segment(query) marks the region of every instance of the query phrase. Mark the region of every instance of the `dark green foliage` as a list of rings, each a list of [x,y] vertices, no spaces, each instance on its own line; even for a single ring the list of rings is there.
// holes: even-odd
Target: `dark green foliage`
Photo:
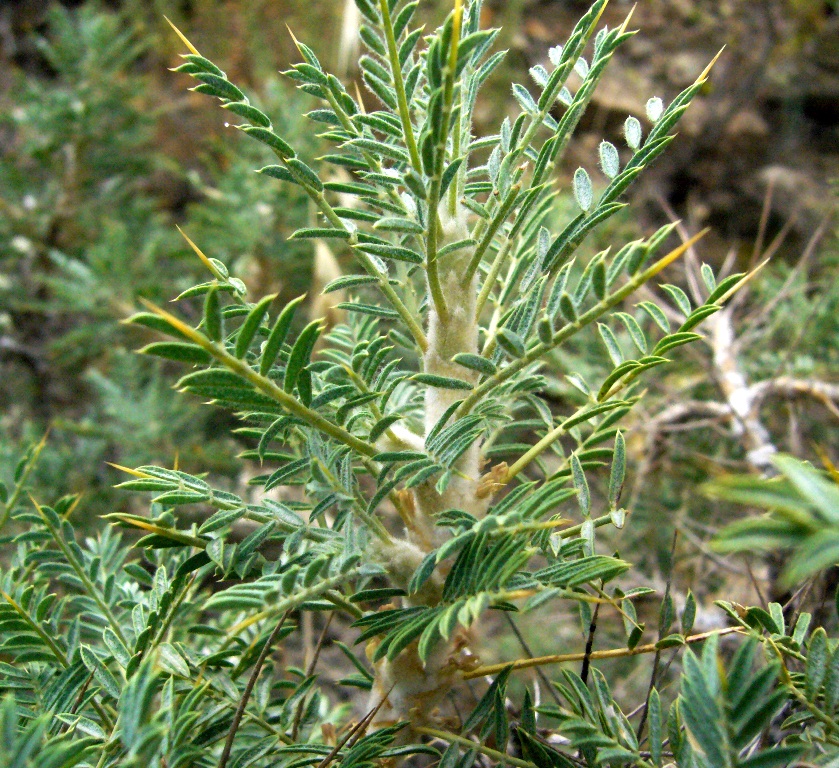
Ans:
[[[56,495],[83,487],[101,511],[115,501],[107,486],[114,481],[99,470],[105,458],[130,464],[204,452],[218,456],[213,468],[220,471],[233,453],[229,439],[213,440],[219,418],[180,399],[170,390],[171,375],[150,360],[134,362],[124,350],[136,348],[145,335],[119,324],[140,295],[159,303],[193,285],[203,268],[172,226],[174,215],[196,240],[213,239],[213,255],[244,267],[245,262],[267,264],[276,258],[282,236],[307,221],[306,201],[298,195],[267,186],[254,176],[247,146],[234,153],[207,140],[202,149],[202,174],[178,170],[160,151],[156,136],[163,130],[164,110],[156,78],[138,70],[138,62],[151,53],[127,10],[122,16],[88,6],[73,12],[54,7],[37,48],[53,76],[41,79],[10,72],[15,84],[3,95],[0,122],[5,138],[0,165],[0,253],[5,279],[0,289],[0,331],[4,340],[2,400],[15,403],[2,427],[4,439],[22,446],[52,425],[52,436],[42,463],[41,487]],[[293,288],[308,284],[309,247],[282,243],[285,261],[297,264]],[[265,101],[281,123],[301,121],[276,109],[287,98],[274,83],[266,83]],[[157,355],[182,359],[176,348],[156,347]],[[183,202],[168,199],[175,192],[186,196]],[[211,65],[197,59],[190,67]]]
[[[417,3],[363,0],[361,79],[378,102],[367,109],[299,42],[301,61],[285,73],[319,108],[307,114],[333,148],[315,168],[292,121],[279,121],[190,44],[179,72],[241,120],[242,166],[263,168],[247,182],[224,176],[239,194],[194,208],[189,246],[209,275],[171,274],[174,312],[150,302],[131,322],[162,337],[141,350],[180,365],[177,389],[237,417],[244,458],[260,468],[244,488],[223,482],[222,473],[139,458],[118,488],[136,506],[112,509],[96,535],[80,536],[74,514],[87,500],[69,495],[48,506],[33,473],[44,443],[23,457],[0,501],[4,567],[0,576],[0,713],[9,765],[141,766],[150,768],[341,765],[362,768],[405,761],[462,768],[489,761],[529,768],[579,766],[784,766],[797,759],[836,760],[839,663],[835,641],[801,614],[790,629],[783,608],[722,604],[733,626],[691,636],[698,606],[690,594],[675,634],[676,611],[669,584],[658,616],[659,641],[645,642],[644,587],[621,588],[636,555],[615,553],[611,537],[627,523],[620,499],[627,472],[627,443],[617,424],[641,401],[646,372],[670,362],[663,354],[699,339],[697,330],[741,282],[702,271],[708,297],[694,302],[675,284],[634,309],[625,302],[688,250],[692,240],[667,251],[672,225],[618,249],[575,260],[584,238],[624,206],[616,200],[670,142],[678,119],[705,82],[705,73],[666,106],[653,100],[646,140],[636,117],[626,120],[627,163],[609,142],[597,151],[605,188],[581,167],[573,178],[574,211],[554,233],[552,175],[609,61],[631,32],[598,26],[606,0],[597,0],[550,59],[552,69],[533,68],[538,93],[513,84],[520,115],[503,121],[496,135],[474,136],[473,115],[480,87],[501,59],[489,51],[497,33],[480,30],[481,2],[459,3],[432,35],[411,27]],[[280,208],[288,218],[284,255],[313,238],[331,240],[357,262],[359,273],[332,281],[323,292],[348,291],[338,323],[304,319],[300,290],[251,296],[239,250],[266,246],[259,233]],[[491,615],[544,617],[548,604],[578,611],[589,640],[584,651],[484,666],[470,652]],[[802,538],[835,519],[835,488],[813,472],[781,460],[787,484],[752,483],[739,501],[769,500]],[[655,671],[640,706],[617,701],[599,661],[653,654]],[[578,394],[557,404],[547,396],[572,342],[586,344],[590,367],[565,377]],[[334,641],[350,676],[326,676],[319,655],[328,650],[330,625],[365,651]],[[520,694],[519,668],[582,661],[580,672],[564,667]],[[624,633],[609,650],[592,649],[601,608]],[[679,692],[656,676],[663,653],[682,662]],[[330,621],[306,662],[300,648],[318,615]],[[490,678],[481,695],[465,696],[464,679]],[[766,544],[802,544],[793,537],[764,534]],[[719,652],[723,634],[738,641],[730,657]],[[358,690],[370,691],[366,705],[344,705]],[[277,194],[260,214],[261,189]],[[297,209],[312,204],[318,213],[313,223]]]
[[[757,481],[751,477],[727,477],[708,487],[708,493],[716,497],[753,507],[769,510],[770,514],[733,523],[718,534],[717,547],[723,551],[793,549],[793,554],[787,565],[784,577],[787,584],[797,583],[824,569],[839,563],[839,486],[807,464],[787,455],[775,456],[773,462],[781,474],[776,478]]]

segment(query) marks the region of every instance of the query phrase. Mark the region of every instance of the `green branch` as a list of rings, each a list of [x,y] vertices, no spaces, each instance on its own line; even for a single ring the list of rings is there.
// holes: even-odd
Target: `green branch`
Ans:
[[[477,300],[475,313],[476,319],[479,319],[486,303],[492,291],[499,273],[513,245],[513,241],[508,237],[499,249],[497,254],[491,265]]]
[[[385,34],[396,93],[400,118],[402,125],[403,131],[413,167],[418,173],[422,173],[422,163],[420,158],[409,111],[402,72],[390,11],[390,6],[388,0],[379,0],[379,4],[382,15]]]
[[[550,91],[542,96],[545,106],[532,116],[529,125],[512,153],[517,159],[530,146],[537,132],[544,122],[572,71],[579,57],[585,48],[594,31],[607,4],[608,0],[601,2],[587,30],[580,38],[575,48],[571,52],[565,51],[564,55],[566,60],[561,73],[557,78]],[[594,6],[589,12],[594,11]]]
[[[549,343],[541,342],[531,348],[525,355],[499,371],[474,389],[461,405],[456,415],[461,416],[467,413],[491,391],[562,343],[582,329],[594,322],[609,310],[616,306],[639,287],[651,279],[688,250],[693,244],[707,233],[707,228],[663,257],[657,262],[631,279],[622,287],[602,300],[572,323],[568,324],[554,334]]]
[[[254,370],[244,361],[232,355],[220,346],[173,315],[141,298],[140,302],[149,309],[163,318],[173,327],[210,354],[227,368],[249,382],[254,388],[271,398],[312,427],[346,445],[362,455],[369,457],[375,456],[379,451],[373,445],[356,437],[343,428],[329,421],[315,411],[305,406],[274,383],[271,379],[262,376]]]
[[[549,432],[509,467],[502,482],[505,486],[522,471],[528,465],[537,458],[555,442],[561,437],[566,434],[566,428],[562,424]]]
[[[432,183],[428,201],[428,226],[426,268],[428,277],[429,288],[436,311],[444,323],[448,317],[448,310],[440,282],[437,261],[439,244],[440,224],[438,208],[441,194],[443,169],[445,158],[446,140],[449,133],[454,97],[454,83],[460,39],[463,9],[460,0],[456,0],[451,37],[451,43],[445,75],[443,99],[442,124],[439,131],[439,137],[434,154],[434,165]],[[388,0],[380,0],[384,5]]]
[[[42,521],[61,551],[65,558],[82,582],[88,594],[96,603],[121,642],[127,647],[129,646],[120,626],[110,608],[104,601],[98,590],[89,577],[83,566],[69,548],[61,536],[61,532],[56,530],[50,522],[42,507],[30,496],[32,502],[41,517]]]
[[[38,623],[33,621],[29,615],[9,594],[4,591],[0,590],[0,594],[9,604],[21,618],[39,637],[47,646],[64,669],[69,668],[69,661],[64,653],[50,636],[43,629]],[[101,704],[94,699],[90,702],[108,729],[113,728],[113,723]]]
[[[13,491],[6,503],[2,505],[4,509],[0,515],[0,531],[4,527],[24,490],[29,477],[35,466],[39,457],[45,446],[49,430],[47,431],[35,447],[28,459],[25,467],[19,478],[18,478]]]
[[[467,268],[464,281],[469,283],[480,265],[484,254],[490,246],[496,234],[506,220],[508,215],[518,199],[518,194],[521,189],[521,184],[513,184],[508,192],[484,233],[480,242],[476,248],[471,261]]]
[[[760,640],[765,642],[772,647],[780,662],[780,666],[782,681],[792,693],[795,698],[819,721],[827,727],[829,731],[834,732],[839,731],[839,727],[835,718],[830,716],[821,710],[812,702],[808,698],[795,683],[791,676],[787,667],[785,658],[781,650],[772,638],[768,637],[761,637]]]
[[[43,629],[40,625],[32,620],[28,614],[9,594],[4,591],[0,591],[0,594],[15,611],[24,621],[39,637],[48,647],[60,664],[65,668],[69,666],[69,662],[65,654],[50,636]]]
[[[537,768],[535,763],[514,757],[471,740],[463,736],[450,732],[422,726],[416,726],[412,729],[418,733],[436,738],[449,743],[456,743],[467,747],[471,750],[477,751],[502,763],[521,768]]]
[[[593,33],[607,4],[608,0],[601,0],[590,9],[589,14],[593,14],[593,18],[586,31],[579,39],[573,50],[564,52],[565,62],[559,75],[555,76],[555,81],[550,89],[543,94],[540,100],[544,100],[544,106],[534,114],[530,114],[530,119],[527,129],[523,131],[516,146],[512,148],[508,156],[507,161],[510,166],[514,165],[533,142],[538,131],[551,111],[558,96],[570,75],[577,60],[582,53]],[[494,214],[499,204],[497,199],[493,199],[490,209],[490,215]],[[486,223],[481,221],[476,229],[478,234],[482,234]],[[596,5],[600,7],[594,13]]]
[[[356,575],[360,566],[355,566],[346,572],[325,579],[301,590],[280,600],[271,607],[250,616],[227,630],[225,639],[216,651],[217,654],[226,649],[243,630],[264,619],[270,619],[288,610],[294,610],[304,603],[332,591],[343,582],[351,579]],[[341,603],[332,596],[329,600],[342,608]]]
[[[427,347],[427,342],[421,327],[417,324],[412,315],[389,283],[387,275],[383,275],[376,267],[369,256],[354,249],[354,253],[368,274],[377,278],[379,288],[408,327],[414,339],[424,352]],[[311,182],[294,167],[287,162],[287,158],[280,152],[274,148],[274,152],[295,180],[310,197],[318,208],[335,228],[345,232],[349,232],[344,222],[337,214],[325,197],[322,191],[312,186]]]

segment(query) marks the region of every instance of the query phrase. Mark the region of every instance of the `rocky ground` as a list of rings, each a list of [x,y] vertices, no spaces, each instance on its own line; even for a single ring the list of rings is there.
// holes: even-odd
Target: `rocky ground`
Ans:
[[[657,95],[667,101],[693,81],[720,49],[725,46],[705,92],[696,100],[681,122],[680,137],[635,192],[655,219],[661,215],[660,198],[696,226],[712,225],[719,240],[748,242],[756,236],[766,194],[773,189],[770,232],[793,220],[792,232],[805,241],[837,201],[829,186],[839,175],[839,14],[834,3],[776,0],[641,0],[635,8],[631,24],[642,31],[620,50],[596,96],[570,160],[588,163],[603,132],[617,139],[626,114],[642,115],[648,96]],[[515,43],[533,63],[544,58],[547,47],[556,43],[587,4],[569,1],[545,1],[525,6],[525,21]],[[621,24],[633,3],[617,0],[608,6],[604,19],[610,26]]]
[[[591,162],[598,142],[604,135],[617,140],[626,114],[643,115],[645,102],[651,94],[668,100],[693,80],[720,49],[725,46],[706,92],[696,100],[682,122],[681,137],[633,193],[653,222],[662,219],[662,199],[694,226],[712,225],[721,246],[754,239],[768,191],[772,189],[771,233],[792,221],[792,234],[805,241],[835,202],[829,182],[839,176],[839,10],[834,0],[640,0],[634,8],[632,26],[642,31],[617,54],[569,156],[569,166]],[[514,0],[487,4],[489,23],[517,22],[517,31],[506,36],[514,66],[522,69],[545,59],[548,47],[562,41],[587,4],[584,0]],[[337,44],[342,2],[323,2],[303,13],[296,2],[277,3],[195,2],[147,4],[173,7],[196,24],[197,34],[207,35],[221,8],[230,11],[227,18],[263,19],[266,25],[278,22],[281,15],[304,29],[308,22],[332,24],[329,35]],[[45,74],[28,34],[42,26],[46,0],[6,0],[0,4],[0,56],[37,74]],[[612,0],[603,20],[611,26],[620,24],[633,7],[631,0]],[[228,52],[235,58],[236,45],[227,44]],[[233,37],[245,34],[242,29],[232,29]]]

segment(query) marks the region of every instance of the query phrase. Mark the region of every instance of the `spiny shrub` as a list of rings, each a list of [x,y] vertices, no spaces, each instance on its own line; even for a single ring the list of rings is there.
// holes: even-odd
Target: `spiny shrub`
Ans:
[[[690,243],[664,250],[672,228],[578,261],[586,234],[621,208],[620,196],[673,139],[673,128],[704,83],[707,72],[666,106],[656,97],[647,104],[647,128],[633,115],[625,121],[625,148],[603,141],[592,164],[572,177],[578,213],[556,233],[547,228],[556,192],[553,173],[608,63],[632,32],[597,26],[607,1],[598,0],[533,76],[535,87],[511,86],[520,110],[492,135],[475,136],[472,117],[480,90],[504,56],[492,51],[496,30],[480,30],[481,2],[459,2],[433,35],[411,26],[417,2],[357,0],[362,16],[360,71],[377,107],[368,110],[299,42],[301,61],[286,73],[319,104],[308,116],[334,146],[317,170],[303,161],[262,110],[191,44],[180,68],[275,158],[260,170],[266,182],[296,185],[310,197],[321,218],[292,239],[324,239],[351,252],[359,269],[330,283],[324,292],[346,291],[346,322],[327,330],[320,319],[298,323],[299,298],[277,309],[274,295],[252,297],[207,244],[189,243],[208,270],[208,279],[180,296],[185,310],[177,315],[150,305],[131,320],[165,336],[142,351],[185,364],[178,388],[240,414],[247,458],[263,467],[251,493],[233,493],[177,468],[128,467],[124,490],[152,495],[149,515],[112,513],[111,522],[140,532],[141,561],[111,528],[80,544],[70,521],[78,500],[22,504],[35,453],[24,458],[4,502],[2,521],[25,529],[6,538],[9,562],[2,576],[3,689],[4,766],[306,766],[440,765],[451,768],[498,763],[526,768],[585,766],[782,766],[800,757],[836,759],[839,653],[821,628],[809,635],[804,614],[790,628],[782,608],[730,608],[733,626],[692,635],[697,605],[689,596],[678,620],[670,593],[665,595],[655,638],[646,638],[634,601],[651,590],[616,586],[632,564],[613,553],[605,536],[627,522],[620,503],[627,449],[617,423],[639,400],[646,372],[669,362],[665,354],[697,338],[696,328],[737,288],[741,275],[718,283],[706,268],[706,301],[697,307],[673,284],[660,289],[682,321],[674,328],[657,302],[624,303],[678,258]],[[567,648],[557,628],[558,655],[482,664],[480,635],[494,616],[555,610],[564,603],[577,607],[587,631],[600,610],[619,616],[626,643],[606,651]],[[598,660],[648,653],[655,657],[651,684],[626,711],[615,701]],[[572,339],[583,339],[609,370],[595,382],[563,369],[561,350]],[[519,670],[582,661],[580,674],[566,667],[517,694],[509,684]],[[319,677],[318,661],[329,627],[352,643],[332,642],[343,677]],[[325,612],[330,618],[307,663],[295,663],[306,623]],[[680,692],[658,691],[659,661],[679,654],[684,664]],[[576,391],[559,412],[546,395],[546,372],[563,375]],[[719,658],[720,635],[747,636],[727,662]],[[360,689],[367,700],[350,712],[344,702]]]
[[[39,58],[51,76],[28,77],[12,68],[0,101],[0,290],[0,401],[9,402],[0,419],[0,474],[13,467],[18,448],[52,423],[52,437],[37,470],[43,498],[56,497],[84,487],[88,513],[105,511],[114,504],[113,474],[101,471],[104,457],[123,464],[147,464],[178,453],[185,458],[203,453],[205,465],[222,475],[224,462],[234,471],[229,434],[214,440],[212,420],[219,414],[173,394],[164,364],[129,353],[146,334],[115,322],[132,312],[139,294],[158,303],[193,285],[203,269],[173,226],[173,213],[196,239],[212,238],[215,254],[248,278],[271,263],[273,284],[291,299],[309,283],[312,244],[301,240],[285,251],[280,269],[275,262],[284,237],[309,220],[309,200],[298,187],[268,185],[252,171],[261,147],[245,138],[222,146],[211,131],[200,132],[200,145],[188,147],[197,168],[178,170],[154,138],[184,121],[183,98],[175,105],[148,70],[150,46],[128,8],[119,13],[90,2],[72,11],[55,4],[35,40]],[[274,120],[296,139],[307,122],[295,109],[300,100],[280,91],[278,75],[262,81],[261,100],[274,106]],[[307,156],[316,154],[313,140],[301,135],[297,148]]]

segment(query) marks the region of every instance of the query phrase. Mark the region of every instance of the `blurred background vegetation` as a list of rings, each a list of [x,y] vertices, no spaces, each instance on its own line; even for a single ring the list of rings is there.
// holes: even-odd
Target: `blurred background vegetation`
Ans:
[[[330,275],[308,242],[286,242],[287,235],[313,218],[308,203],[291,188],[253,173],[268,158],[224,124],[223,114],[186,89],[187,77],[170,73],[181,45],[162,17],[168,16],[195,44],[252,93],[305,159],[318,156],[317,126],[302,116],[313,105],[279,74],[296,55],[286,25],[303,41],[315,43],[325,65],[353,80],[353,5],[339,0],[143,0],[50,3],[33,0],[3,0],[0,14],[0,475],[9,476],[24,448],[50,430],[34,483],[44,501],[81,491],[78,525],[135,502],[110,487],[121,478],[107,464],[160,463],[213,474],[233,487],[246,484],[230,416],[173,392],[166,367],[132,353],[148,339],[118,323],[133,311],[140,296],[161,304],[201,277],[203,268],[177,231],[179,225],[209,256],[219,259],[261,292],[314,296]],[[728,311],[705,327],[706,343],[681,352],[666,376],[653,379],[628,433],[633,485],[625,492],[634,521],[616,542],[660,593],[674,564],[682,597],[690,587],[707,608],[723,585],[728,598],[751,603],[779,593],[776,562],[715,555],[708,543],[719,524],[743,513],[699,493],[700,484],[724,471],[766,472],[766,455],[776,448],[828,466],[839,462],[839,253],[834,213],[839,172],[839,10],[834,0],[640,0],[631,24],[645,31],[621,49],[581,126],[556,183],[568,191],[568,171],[593,160],[601,138],[617,141],[626,113],[641,115],[650,92],[667,100],[695,79],[721,46],[726,46],[708,89],[689,109],[675,145],[631,193],[631,208],[588,244],[589,252],[650,233],[669,219],[679,218],[687,235],[709,225],[712,231],[671,278],[689,291],[702,262],[734,271],[770,260]],[[513,106],[505,81],[528,82],[527,69],[547,59],[547,48],[563,41],[587,3],[574,0],[486,0],[487,24],[504,25],[502,43],[511,53],[479,113],[490,131]],[[598,365],[599,356],[580,348],[562,350],[563,362],[584,377]],[[558,408],[581,396],[565,379],[549,382]],[[603,21],[619,25],[633,3],[613,0]],[[442,17],[443,0],[426,0],[420,9],[431,23]],[[831,583],[813,589],[808,599],[821,605]],[[565,219],[567,199],[561,198],[555,216]]]

